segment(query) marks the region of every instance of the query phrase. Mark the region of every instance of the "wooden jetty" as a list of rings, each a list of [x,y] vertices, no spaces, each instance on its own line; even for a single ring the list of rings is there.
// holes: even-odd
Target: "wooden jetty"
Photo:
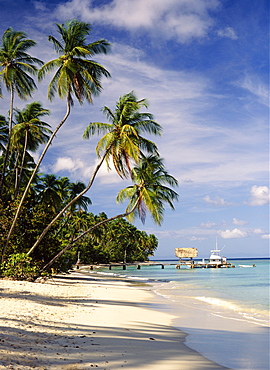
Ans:
[[[99,268],[109,268],[110,271],[114,267],[121,267],[124,271],[128,267],[135,266],[138,270],[145,266],[160,266],[162,270],[167,266],[176,266],[177,270],[183,267],[194,269],[195,268],[234,268],[235,266],[227,261],[225,257],[220,256],[220,250],[216,248],[216,249],[211,251],[210,259],[206,260],[205,259],[198,261],[192,259],[198,256],[198,250],[195,248],[175,248],[175,254],[179,259],[179,261],[175,263],[157,262],[153,261],[141,262],[128,263],[124,262],[103,264],[95,265],[82,265],[77,262],[75,266],[78,270],[80,267],[89,268],[89,270],[93,270]]]
[[[197,249],[195,248],[177,248],[175,249],[175,253],[176,257],[179,257],[179,263],[176,268],[180,268],[181,265],[186,265],[191,268],[234,268],[235,266],[230,263],[228,263],[226,258],[221,256],[220,254],[220,250],[216,248],[217,249],[211,250],[211,254],[208,260],[194,261],[193,258],[197,257],[198,253]],[[189,260],[185,259],[189,258]]]
[[[92,270],[100,268],[107,268],[110,270],[115,267],[121,267],[123,271],[124,270],[125,270],[129,267],[135,266],[138,270],[142,268],[143,267],[156,266],[160,266],[162,270],[163,269],[167,266],[175,266],[177,270],[178,269],[182,267],[191,268],[191,269],[198,268],[225,268],[236,267],[230,263],[220,264],[207,263],[209,262],[202,263],[201,261],[193,261],[195,260],[187,261],[182,260],[180,261],[175,263],[147,262],[125,263],[113,263],[94,265],[76,265],[77,270],[78,269],[82,267],[85,268],[89,268],[87,269]]]

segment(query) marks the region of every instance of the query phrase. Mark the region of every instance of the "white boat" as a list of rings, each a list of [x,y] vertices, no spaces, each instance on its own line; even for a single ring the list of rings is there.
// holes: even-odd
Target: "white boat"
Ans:
[[[217,242],[216,240],[216,244],[215,249],[210,251],[211,253],[209,259],[209,264],[217,264],[219,265],[228,263],[226,257],[221,256],[221,251],[225,248],[223,247],[222,249],[218,249]]]
[[[223,250],[225,246],[221,249],[218,249],[217,241],[216,239],[216,244],[215,249],[211,250],[210,253],[210,257],[207,259],[202,259],[201,261],[195,262],[197,263],[190,267],[193,268],[197,268],[195,267],[202,268],[219,268],[236,267],[230,263],[227,262],[227,258],[221,255],[221,251]]]
[[[244,268],[256,267],[256,265],[254,264],[250,265],[239,265],[239,267]]]

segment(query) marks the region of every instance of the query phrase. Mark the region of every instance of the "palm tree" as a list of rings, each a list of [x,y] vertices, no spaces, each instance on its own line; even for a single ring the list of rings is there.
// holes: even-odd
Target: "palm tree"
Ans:
[[[71,201],[86,188],[85,184],[82,182],[79,181],[75,183],[71,183],[69,187],[69,194],[68,199],[69,203]],[[77,201],[72,204],[71,209],[73,211],[77,209],[80,211],[81,210],[87,211],[88,205],[92,204],[92,203],[89,197],[83,196],[81,196]]]
[[[57,92],[60,98],[66,98],[67,106],[65,116],[55,129],[47,143],[40,157],[22,196],[20,203],[18,207],[11,227],[8,234],[6,243],[8,243],[20,211],[21,207],[36,173],[53,139],[68,117],[73,103],[73,94],[82,105],[84,99],[91,103],[92,101],[92,95],[98,95],[102,89],[101,80],[103,76],[110,77],[109,73],[103,66],[96,62],[89,59],[94,55],[102,53],[106,54],[109,50],[110,45],[106,40],[102,39],[92,43],[87,43],[86,38],[89,34],[91,30],[89,23],[73,20],[61,25],[56,23],[60,37],[60,41],[53,36],[49,36],[49,41],[53,42],[54,47],[59,56],[58,58],[48,62],[42,66],[38,74],[39,80],[43,79],[47,72],[51,72],[57,68],[57,70],[48,88],[48,97],[51,101]]]
[[[30,39],[27,39],[27,35],[23,32],[19,31],[15,31],[11,28],[8,28],[4,33],[2,37],[2,43],[0,49],[0,69],[3,80],[7,90],[10,92],[9,128],[9,134],[0,181],[0,188],[2,190],[6,168],[7,160],[9,154],[10,140],[12,128],[14,96],[16,92],[21,99],[25,99],[30,96],[36,87],[35,81],[33,79],[29,74],[35,76],[38,70],[36,65],[43,65],[42,61],[29,55],[27,52],[28,49],[36,45],[36,42]]]
[[[138,163],[142,149],[150,153],[157,152],[157,147],[153,142],[141,136],[143,132],[156,135],[161,135],[161,126],[153,120],[153,115],[149,113],[141,113],[139,110],[143,107],[148,108],[148,103],[146,99],[138,100],[133,91],[119,98],[114,113],[106,105],[103,109],[103,112],[111,123],[106,123],[94,122],[89,124],[84,133],[84,137],[88,138],[96,133],[101,134],[105,134],[98,143],[96,151],[99,158],[104,150],[106,154],[106,160],[108,168],[111,159],[117,172],[122,177],[127,177],[131,171],[131,159]]]
[[[38,198],[39,202],[44,204],[48,207],[54,212],[56,212],[60,205],[62,201],[61,190],[60,192],[59,185],[59,180],[55,175],[51,174],[47,174],[42,177],[40,177],[40,181],[38,185]]]
[[[50,114],[49,110],[43,108],[40,102],[34,102],[29,104],[21,111],[17,109],[15,110],[16,112],[15,116],[17,124],[13,127],[11,139],[11,145],[17,148],[22,148],[21,159],[21,164],[18,178],[17,187],[15,190],[15,196],[17,196],[20,188],[22,173],[24,165],[26,152],[28,150],[35,152],[38,148],[40,144],[45,144],[49,139],[49,134],[53,132],[49,129],[50,125],[45,122],[40,120],[40,118],[46,115]]]
[[[67,177],[63,177],[58,180],[59,185],[58,185],[62,195],[64,201],[66,205],[86,187],[84,183],[79,181],[75,183],[71,183]],[[91,199],[85,196],[83,196],[75,202],[65,214],[66,217],[64,221],[59,229],[55,235],[58,235],[69,221],[77,210],[82,212],[82,210],[87,211],[88,205],[92,204]]]
[[[161,158],[157,155],[151,155],[147,157],[143,156],[139,164],[132,169],[132,179],[135,184],[120,191],[117,197],[117,202],[122,202],[127,199],[129,199],[129,203],[126,210],[128,212],[133,209],[135,204],[137,204],[136,210],[134,212],[130,213],[128,219],[132,222],[137,215],[144,223],[147,208],[150,213],[154,222],[161,226],[163,220],[164,208],[164,204],[168,204],[174,210],[173,201],[178,200],[178,194],[172,189],[165,184],[167,184],[175,188],[178,184],[177,180],[166,171]]]
[[[78,241],[96,228],[115,219],[126,217],[132,219],[137,215],[138,215],[144,223],[146,211],[147,209],[151,215],[154,222],[160,225],[163,219],[164,209],[166,203],[174,210],[173,201],[178,199],[178,194],[167,185],[175,187],[178,183],[177,180],[166,171],[162,160],[159,156],[155,155],[153,156],[143,157],[140,162],[132,171],[132,177],[134,185],[120,191],[117,197],[117,202],[122,202],[128,198],[130,201],[125,212],[107,219],[103,220],[92,226],[78,236],[66,246],[48,263],[43,267],[42,272],[48,268],[60,257]]]
[[[118,174],[122,177],[127,177],[131,172],[131,161],[139,162],[140,154],[143,149],[151,153],[158,151],[156,145],[151,141],[140,135],[145,132],[157,135],[161,135],[161,126],[153,120],[153,116],[149,113],[139,113],[140,107],[148,107],[146,99],[138,100],[135,94],[132,92],[119,98],[114,113],[107,107],[104,107],[103,111],[112,123],[102,123],[98,122],[90,123],[84,133],[84,138],[88,138],[96,133],[105,133],[105,135],[98,143],[96,149],[97,154],[100,160],[93,173],[86,188],[64,207],[45,229],[28,253],[29,255],[34,250],[50,228],[64,212],[82,197],[91,187],[98,172],[104,161],[106,161],[108,167],[111,158]],[[100,155],[103,150],[103,156]]]

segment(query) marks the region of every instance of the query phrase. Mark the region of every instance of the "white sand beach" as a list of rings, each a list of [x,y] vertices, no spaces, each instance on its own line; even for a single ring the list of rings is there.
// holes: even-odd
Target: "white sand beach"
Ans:
[[[43,283],[35,283],[18,281],[0,280],[0,369],[14,369],[18,370],[37,369],[65,369],[69,370],[97,368],[109,370],[114,369],[127,369],[162,370],[225,369],[206,359],[198,353],[186,347],[184,343],[186,335],[172,326],[173,316],[169,314],[150,309],[155,303],[155,295],[150,291],[137,285],[115,280],[106,279],[97,279],[74,273],[69,275],[58,276]]]

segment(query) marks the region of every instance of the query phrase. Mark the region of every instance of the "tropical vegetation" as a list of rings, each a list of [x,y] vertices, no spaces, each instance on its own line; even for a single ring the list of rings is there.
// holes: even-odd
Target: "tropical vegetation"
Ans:
[[[87,183],[73,182],[67,177],[58,177],[54,174],[40,172],[40,166],[52,142],[71,113],[75,98],[81,105],[85,101],[89,103],[102,91],[102,78],[110,78],[110,73],[100,64],[92,59],[93,55],[106,54],[110,48],[109,42],[103,39],[90,43],[88,39],[91,29],[89,24],[74,19],[64,24],[55,24],[59,37],[49,36],[48,40],[53,44],[57,57],[45,63],[25,52],[36,45],[35,41],[28,39],[25,33],[10,28],[4,33],[0,47],[0,76],[2,84],[10,94],[10,110],[0,115],[0,252],[1,256],[0,275],[21,279],[32,279],[44,272],[49,273],[53,271],[68,271],[79,257],[81,263],[89,264],[144,261],[153,255],[158,245],[158,240],[154,235],[141,231],[132,224],[135,218],[139,217],[143,223],[148,211],[157,225],[162,223],[166,206],[173,208],[178,196],[174,189],[177,185],[177,180],[167,172],[155,142],[148,139],[148,135],[161,135],[162,129],[149,112],[141,112],[149,107],[146,99],[138,99],[134,91],[119,97],[114,110],[106,106],[102,110],[108,122],[91,122],[82,133],[82,139],[86,140],[95,135],[102,135],[96,146],[97,164]],[[91,211],[91,188],[103,163],[109,170],[113,170],[123,179],[128,179],[132,184],[116,194],[116,202],[128,202],[124,212],[108,218],[104,212],[94,215]],[[48,99],[60,98],[65,100],[66,110],[64,117],[53,131],[49,121],[53,113],[43,106],[44,102],[32,101],[20,110],[14,107],[15,94],[22,99],[30,98],[38,84],[35,79],[42,80],[46,74],[56,71],[48,87]],[[34,155],[38,151],[42,153],[36,161]],[[3,88],[0,92],[5,99]]]

